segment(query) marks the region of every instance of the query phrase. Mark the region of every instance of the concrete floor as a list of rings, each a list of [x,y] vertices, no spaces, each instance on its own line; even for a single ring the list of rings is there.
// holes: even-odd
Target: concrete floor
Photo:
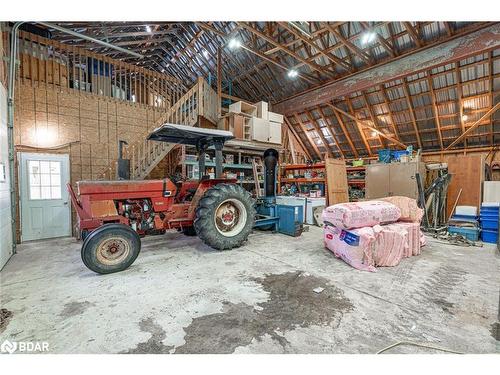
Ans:
[[[500,259],[494,246],[485,244],[483,248],[462,248],[429,240],[421,256],[406,259],[397,267],[380,269],[375,273],[356,271],[324,249],[321,228],[312,227],[300,238],[261,232],[252,234],[246,246],[226,252],[213,251],[195,238],[176,233],[144,238],[142,252],[132,267],[125,272],[104,276],[97,275],[85,268],[80,259],[80,243],[68,238],[23,244],[1,273],[0,306],[13,314],[0,326],[0,341],[49,341],[51,353],[372,353],[401,340],[428,343],[466,353],[499,353],[500,345],[492,335],[499,307]],[[435,350],[408,346],[398,346],[387,353],[440,353]],[[316,287],[325,288],[321,293],[313,292]]]

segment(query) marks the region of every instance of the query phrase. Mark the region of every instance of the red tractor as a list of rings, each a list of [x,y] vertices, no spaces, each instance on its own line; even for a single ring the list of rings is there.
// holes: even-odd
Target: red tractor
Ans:
[[[199,157],[200,181],[174,182],[167,178],[160,180],[77,181],[77,194],[68,186],[73,206],[77,212],[79,229],[83,242],[81,253],[84,264],[93,271],[102,274],[112,273],[124,270],[132,264],[139,254],[141,246],[140,236],[162,234],[167,230],[174,229],[182,232],[187,235],[196,235],[206,244],[218,250],[225,250],[241,246],[247,239],[254,225],[255,217],[254,201],[249,193],[235,182],[238,180],[222,178],[222,147],[227,140],[234,138],[231,132],[176,125],[165,124],[149,135],[148,139],[158,141],[196,146]],[[205,175],[205,152],[210,147],[215,147],[216,179],[209,179]]]

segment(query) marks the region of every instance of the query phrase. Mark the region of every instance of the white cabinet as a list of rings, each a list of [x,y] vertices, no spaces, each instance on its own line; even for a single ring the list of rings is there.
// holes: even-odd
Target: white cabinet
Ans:
[[[268,120],[268,103],[263,101],[261,101],[254,104],[257,108],[257,117]]]
[[[268,120],[253,117],[250,121],[251,135],[251,139],[255,141],[266,142],[278,144],[281,144],[281,123],[271,122]]]
[[[272,143],[281,144],[281,123],[274,122],[270,121],[269,124],[269,133],[268,142]]]
[[[251,139],[257,141],[264,142],[268,142],[269,134],[269,121],[265,119],[262,119],[254,117],[250,119],[251,135]]]
[[[283,115],[277,113],[271,112],[269,110],[268,114],[268,118],[269,120],[274,122],[283,123],[284,117]]]

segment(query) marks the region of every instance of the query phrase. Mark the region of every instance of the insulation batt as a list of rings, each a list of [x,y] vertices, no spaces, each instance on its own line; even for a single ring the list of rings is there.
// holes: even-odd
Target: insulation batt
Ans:
[[[420,230],[420,223],[399,222],[386,225],[375,225],[371,227],[366,227],[347,230],[329,225],[324,226],[324,236],[325,246],[337,256],[355,268],[360,270],[364,270],[374,272],[378,266],[395,266],[399,264],[401,259],[420,254],[424,242]]]
[[[418,207],[416,200],[414,199],[402,196],[389,196],[391,197],[380,198],[379,200],[391,203],[400,208],[401,216],[398,221],[421,222],[424,212],[424,210]]]
[[[326,208],[323,212],[322,217],[325,224],[329,223],[336,227],[343,229],[347,229],[369,227],[386,223],[391,223],[397,221],[401,215],[400,209],[392,203],[378,200],[372,200],[370,201],[356,202],[335,204]]]

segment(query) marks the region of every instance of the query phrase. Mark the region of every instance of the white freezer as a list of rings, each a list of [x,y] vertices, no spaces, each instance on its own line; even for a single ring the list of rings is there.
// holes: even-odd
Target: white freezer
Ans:
[[[306,223],[311,225],[315,225],[314,217],[313,213],[315,207],[322,206],[324,207],[326,204],[326,198],[306,198]]]

